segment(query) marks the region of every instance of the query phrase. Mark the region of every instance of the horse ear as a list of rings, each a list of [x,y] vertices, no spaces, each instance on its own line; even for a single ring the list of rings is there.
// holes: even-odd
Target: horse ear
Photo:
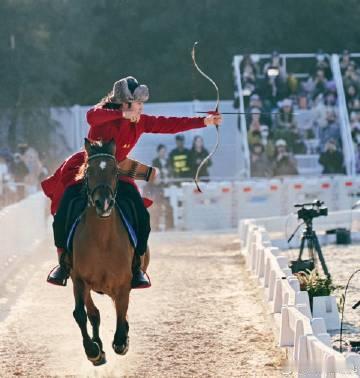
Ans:
[[[116,143],[114,139],[111,139],[109,143],[109,148],[110,152],[114,157],[116,153]]]
[[[90,153],[91,145],[91,144],[90,140],[88,138],[84,138],[84,143],[85,149],[89,156]]]

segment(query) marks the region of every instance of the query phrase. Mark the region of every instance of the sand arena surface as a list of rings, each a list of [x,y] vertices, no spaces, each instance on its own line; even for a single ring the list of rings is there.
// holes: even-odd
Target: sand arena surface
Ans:
[[[46,275],[56,260],[51,242],[45,243],[30,266],[20,268],[11,281],[1,288],[0,297],[0,377],[15,376],[32,376],[151,377],[219,377],[280,376],[285,355],[276,345],[272,330],[272,322],[259,291],[245,270],[243,261],[239,253],[239,245],[236,233],[163,233],[153,234],[151,242],[152,258],[149,271],[153,284],[152,289],[132,291],[129,311],[130,333],[130,350],[126,356],[117,356],[110,347],[115,329],[115,311],[109,298],[94,294],[94,300],[100,310],[102,318],[101,334],[108,361],[106,365],[95,368],[87,360],[83,350],[80,332],[72,316],[73,306],[72,282],[65,289],[44,283]]]

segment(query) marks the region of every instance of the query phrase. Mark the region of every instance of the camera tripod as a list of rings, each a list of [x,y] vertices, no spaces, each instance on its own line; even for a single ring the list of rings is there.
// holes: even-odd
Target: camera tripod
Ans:
[[[330,274],[327,267],[320,245],[318,238],[313,228],[312,223],[312,219],[304,219],[305,229],[302,234],[299,255],[297,260],[291,262],[291,266],[293,273],[303,270],[307,269],[311,270],[315,268],[317,256],[319,258],[324,274],[330,279]],[[311,261],[301,260],[306,243],[310,259]],[[296,230],[289,240],[289,243],[296,232]]]

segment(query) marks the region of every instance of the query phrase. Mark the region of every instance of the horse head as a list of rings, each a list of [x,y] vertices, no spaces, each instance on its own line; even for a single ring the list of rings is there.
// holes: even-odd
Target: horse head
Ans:
[[[116,151],[116,145],[114,140],[107,142],[99,141],[93,142],[85,138],[85,149],[87,153],[87,161],[85,169],[85,183],[88,200],[88,206],[94,207],[98,216],[104,218],[110,216],[115,203],[118,181],[118,168],[115,155]]]

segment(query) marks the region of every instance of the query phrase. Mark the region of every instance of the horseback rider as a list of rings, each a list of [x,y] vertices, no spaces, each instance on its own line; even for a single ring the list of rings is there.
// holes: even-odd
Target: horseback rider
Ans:
[[[146,167],[146,172],[137,169],[145,166],[137,162],[131,161],[130,169],[121,170],[121,163],[125,168],[129,166],[127,156],[136,144],[142,133],[158,133],[173,134],[210,125],[219,125],[222,119],[220,114],[210,114],[205,117],[163,117],[151,116],[143,114],[143,104],[150,98],[147,85],[140,85],[134,77],[129,76],[114,83],[113,90],[96,105],[87,112],[87,121],[90,126],[88,138],[92,140],[114,140],[116,144],[116,158],[119,164],[121,172],[118,185],[118,193],[119,197],[130,199],[135,207],[139,224],[138,244],[135,250],[133,273],[132,288],[145,288],[151,286],[149,279],[140,268],[141,264],[140,258],[146,253],[150,227],[149,213],[146,207],[150,206],[152,201],[142,198],[133,178],[142,178],[148,180],[155,175],[152,167]],[[69,206],[73,199],[82,193],[82,178],[79,172],[83,167],[86,160],[86,154],[84,150],[69,157],[58,169],[53,175],[42,182],[42,187],[45,193],[52,201],[51,211],[54,216],[53,228],[55,244],[57,248],[59,263],[50,273],[47,279],[48,282],[57,285],[65,286],[70,270],[66,261],[67,237],[65,227]]]

